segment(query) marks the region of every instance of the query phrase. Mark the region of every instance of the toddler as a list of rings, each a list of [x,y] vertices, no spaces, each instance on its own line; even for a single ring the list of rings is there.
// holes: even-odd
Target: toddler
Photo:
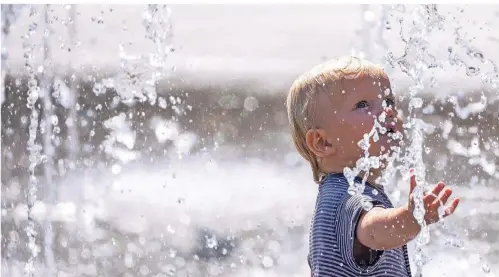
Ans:
[[[351,195],[348,191],[350,185],[343,173],[345,168],[355,168],[357,160],[365,155],[365,151],[359,146],[359,142],[372,130],[377,119],[383,127],[377,140],[369,139],[369,156],[389,156],[399,146],[404,133],[403,122],[396,109],[396,102],[392,94],[389,78],[381,67],[366,60],[355,57],[346,56],[337,58],[315,67],[298,78],[291,87],[286,104],[294,143],[298,151],[311,165],[314,180],[319,186],[315,210],[311,227],[308,261],[313,277],[340,276],[350,277],[359,276],[408,277],[411,273],[406,244],[418,234],[420,227],[413,215],[413,191],[417,183],[413,173],[410,182],[410,191],[407,203],[403,207],[394,208],[380,183],[383,168],[386,168],[386,161],[377,169],[369,170],[363,193]],[[453,191],[440,182],[424,195],[425,218],[428,225],[439,221],[438,207],[447,203]],[[444,207],[446,216],[451,215],[459,204],[457,197]],[[365,201],[372,203],[372,208],[366,209]],[[361,178],[357,177],[355,182],[362,182]]]

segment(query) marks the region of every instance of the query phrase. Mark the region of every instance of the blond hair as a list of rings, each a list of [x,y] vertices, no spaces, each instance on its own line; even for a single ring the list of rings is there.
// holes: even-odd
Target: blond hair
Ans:
[[[320,184],[326,173],[322,171],[316,156],[308,148],[306,142],[306,134],[310,129],[315,128],[314,124],[315,112],[315,103],[316,95],[322,92],[331,94],[343,91],[342,80],[349,80],[358,79],[366,77],[388,79],[388,77],[381,67],[361,58],[350,56],[342,56],[316,66],[311,69],[300,76],[293,82],[288,95],[286,104],[293,141],[300,155],[310,163],[312,170],[313,178],[316,183]]]

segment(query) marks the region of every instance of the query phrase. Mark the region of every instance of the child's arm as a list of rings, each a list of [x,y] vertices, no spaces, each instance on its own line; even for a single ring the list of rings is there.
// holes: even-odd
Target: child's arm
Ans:
[[[406,244],[419,233],[420,227],[413,215],[414,206],[413,203],[413,192],[416,185],[414,173],[411,179],[411,185],[408,204],[403,207],[397,208],[387,208],[387,209],[376,207],[365,213],[360,217],[356,232],[357,240],[363,245],[371,249],[382,250],[393,249],[401,247]],[[445,188],[445,184],[439,183],[433,188],[432,193],[424,196],[423,199],[426,211],[425,218],[428,225],[437,222],[439,218],[437,209],[446,203],[452,193],[451,188]],[[452,215],[459,203],[459,198],[455,198],[452,202],[445,210],[444,216]]]

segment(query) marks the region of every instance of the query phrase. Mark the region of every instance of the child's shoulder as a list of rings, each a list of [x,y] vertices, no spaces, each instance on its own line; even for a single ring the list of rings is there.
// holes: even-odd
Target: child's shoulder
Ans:
[[[338,197],[347,197],[350,195],[348,192],[350,186],[348,181],[346,177],[341,173],[336,173],[334,174],[328,174],[324,179],[319,188],[319,194],[323,194],[334,195]],[[360,183],[361,179],[357,178],[355,180],[356,183]],[[366,184],[366,188],[370,186],[367,182]]]
[[[317,201],[318,201],[317,206],[329,206],[333,208],[337,206],[343,205],[347,202],[363,202],[366,201],[389,205],[389,203],[385,203],[388,199],[384,196],[384,192],[377,189],[366,182],[364,192],[360,195],[351,195],[348,191],[350,186],[348,181],[344,175],[340,173],[336,174],[328,174],[319,187],[319,193]],[[360,178],[356,178],[355,182],[361,182]]]
[[[348,181],[343,174],[331,174],[327,175],[323,181],[319,186],[319,190],[317,200],[317,205],[318,207],[334,209],[342,203],[346,201],[350,195],[348,192],[349,185]]]

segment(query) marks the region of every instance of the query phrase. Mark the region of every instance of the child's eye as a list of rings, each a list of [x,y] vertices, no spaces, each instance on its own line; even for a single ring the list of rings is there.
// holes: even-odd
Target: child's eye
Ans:
[[[355,109],[360,109],[365,108],[369,106],[369,103],[366,101],[364,100],[359,102],[355,105]]]

